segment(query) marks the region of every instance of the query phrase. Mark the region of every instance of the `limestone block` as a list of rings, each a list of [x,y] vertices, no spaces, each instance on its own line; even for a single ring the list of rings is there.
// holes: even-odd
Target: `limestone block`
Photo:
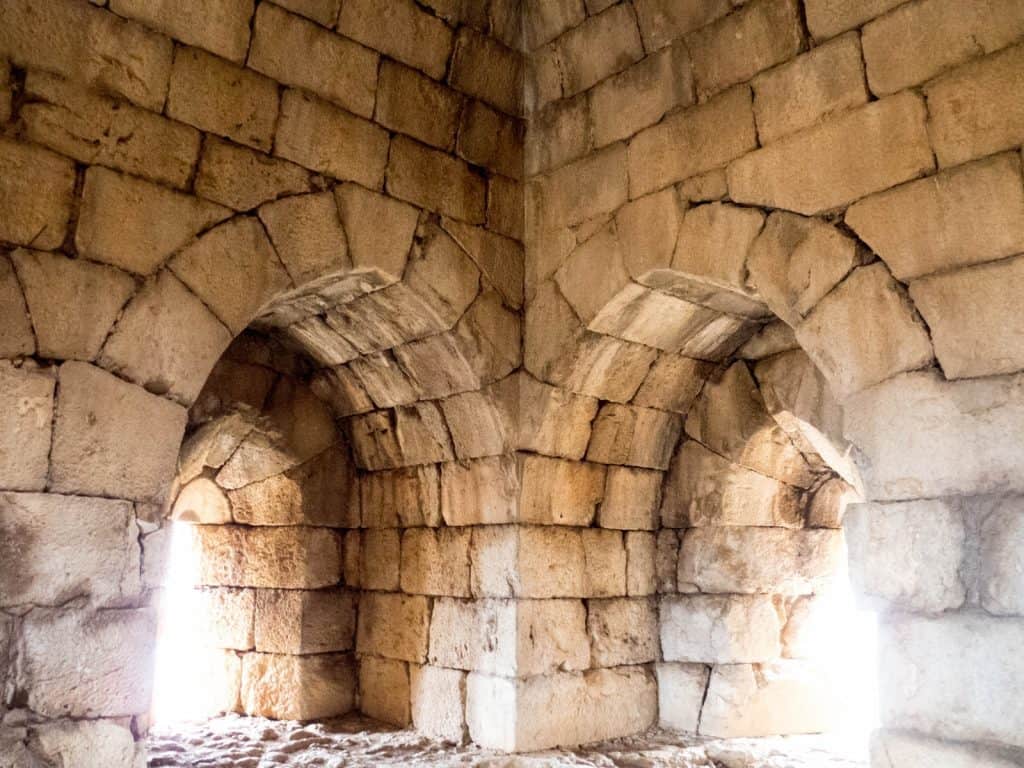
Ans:
[[[293,720],[313,720],[339,716],[350,711],[354,707],[356,686],[354,665],[350,654],[320,654],[303,656],[251,653],[243,657],[241,694],[243,711],[251,716]]]
[[[595,422],[587,456],[587,460],[609,464],[623,464],[637,467],[666,470],[668,466],[682,427],[680,417],[665,412],[611,403],[602,407]]]
[[[684,45],[677,44],[650,55],[619,74],[604,80],[593,89],[590,96],[590,115],[593,122],[593,138],[595,147],[601,147],[618,140],[625,139],[640,130],[656,123],[669,111],[677,107],[690,105],[694,102],[693,80],[689,58]]]
[[[467,677],[466,686],[465,717],[470,740],[474,743],[486,747],[511,751],[516,748],[515,721],[517,706],[516,681],[505,678],[478,673],[471,673]]]
[[[1013,84],[1019,79],[1024,60],[1024,47],[1017,46],[966,64],[925,87],[930,118],[929,130],[940,167],[953,166],[981,156],[1016,147],[1021,141],[1020,121],[1021,107],[1014,97]]]
[[[344,531],[342,543],[342,556],[343,584],[352,587],[361,587],[362,532],[358,530]]]
[[[214,717],[227,713],[242,713],[241,697],[242,673],[242,656],[236,652],[212,648],[193,650],[196,679],[204,680],[203,691],[197,691],[193,702],[196,708],[194,711],[201,716]]]
[[[468,27],[463,27],[457,34],[449,70],[448,81],[456,90],[488,103],[509,115],[519,115],[522,109],[524,58],[522,54],[490,37],[479,33]]]
[[[980,532],[979,577],[980,602],[989,613],[999,615],[1024,615],[1024,516],[1020,498],[1013,497],[993,502],[989,513],[982,523]]]
[[[402,404],[408,405],[419,399],[413,385],[404,367],[400,366],[391,352],[373,354],[354,359],[349,364],[348,369],[357,379],[362,388],[377,407],[387,408]]]
[[[749,271],[748,281],[777,316],[794,328],[852,269],[860,264],[861,258],[856,242],[834,227],[816,219],[806,218],[778,210],[769,216],[763,230],[751,248],[746,267]]]
[[[129,725],[108,720],[86,721],[59,720],[40,724],[32,729],[29,742],[31,751],[54,764],[86,766],[90,765],[132,768],[144,765],[146,761],[145,747],[143,743],[137,743]],[[22,764],[16,761],[11,765],[18,766]]]
[[[272,157],[208,136],[204,144],[195,183],[195,194],[239,211],[249,210],[263,203],[285,195],[300,194],[309,191],[309,172],[299,166],[284,160]]]
[[[486,223],[487,228],[514,239],[524,240],[524,215],[525,205],[522,182],[498,176],[492,176],[488,181]]]
[[[379,58],[376,52],[330,32],[317,25],[282,10],[274,5],[259,7],[255,16],[253,40],[248,57],[248,66],[283,84],[306,89],[366,119],[372,116]],[[294,56],[298,50],[304,51],[304,56]]]
[[[67,159],[35,146],[2,139],[0,143],[0,161],[5,169],[0,186],[0,238],[7,241],[47,249],[57,248],[63,243],[68,224],[75,180],[74,165]]]
[[[371,529],[362,532],[362,550],[360,560],[360,585],[365,589],[399,591],[401,560],[400,530],[392,529]]]
[[[350,269],[352,264],[344,229],[341,224],[333,196],[328,191],[306,195],[298,195],[265,204],[259,208],[259,217],[266,229],[274,248],[294,282],[298,285],[327,273]]]
[[[372,656],[365,656],[359,659],[359,708],[362,713],[377,720],[401,727],[407,727],[411,721],[410,700],[411,696],[409,666],[406,662],[384,659]]]
[[[553,102],[530,114],[530,128],[524,148],[525,158],[525,173],[527,177],[556,169],[585,155],[590,145],[589,104],[585,93],[574,97]]]
[[[196,634],[197,645],[213,648],[246,651],[254,649],[254,590],[229,588],[192,589],[188,596],[187,604],[195,626],[199,630]]]
[[[353,181],[373,189],[379,189],[383,183],[389,143],[387,132],[377,126],[341,110],[326,102],[296,90],[286,90],[283,96],[275,143],[275,154],[303,166],[343,181]]]
[[[607,597],[622,596],[626,594],[626,580],[627,558],[622,532],[592,528],[579,530],[583,551],[584,566],[582,576],[582,597]]]
[[[509,117],[479,101],[470,101],[462,112],[456,152],[462,158],[473,164],[512,178],[521,178],[523,174],[525,125],[522,121]]]
[[[798,341],[827,379],[840,403],[851,395],[900,373],[926,367],[933,359],[931,342],[926,329],[900,286],[890,275],[884,264],[875,263],[855,270],[819,304],[796,329]]]
[[[659,727],[690,733],[697,732],[709,676],[709,670],[705,665],[670,663],[659,663],[656,667],[658,693]]]
[[[999,743],[1019,747],[1024,742],[1019,691],[1023,683],[1021,669],[1015,662],[1024,634],[1024,624],[1019,620],[963,614],[932,618],[910,616],[881,626],[879,641],[880,668],[887,671],[880,681],[881,718],[883,726],[917,731],[945,739]]]
[[[617,466],[609,466],[607,472],[607,478],[598,514],[598,523],[601,527],[628,530],[652,530],[658,527],[659,511],[661,504],[661,486],[665,476],[662,472]]]
[[[632,279],[639,279],[651,269],[668,268],[671,263],[682,219],[682,210],[674,189],[666,189],[626,203],[617,211],[615,216],[618,245],[627,271]]]
[[[429,603],[427,597],[384,593],[362,593],[360,601],[356,645],[358,654],[370,653],[388,658],[423,663],[426,659],[428,643]]]
[[[602,214],[613,212],[629,199],[630,194],[626,147],[621,144],[613,144],[607,148],[594,152],[553,172],[539,181],[540,200],[547,210],[550,221],[565,225],[573,225]],[[633,197],[640,196],[653,188],[634,192]]]
[[[586,18],[583,3],[578,0],[559,0],[552,3],[535,3],[528,7],[530,11],[524,20],[526,50],[532,50],[558,37],[562,32],[576,26]]]
[[[5,493],[0,496],[0,528],[7,543],[3,560],[3,577],[0,581],[0,604],[10,606],[22,604],[61,605],[77,597],[87,596],[95,606],[127,606],[140,595],[140,552],[133,508],[130,503],[103,499],[51,494]],[[82,547],[83,541],[89,541],[89,547]]]
[[[691,202],[703,202],[721,200],[728,196],[725,168],[717,168],[682,181],[677,187],[680,198]]]
[[[251,414],[240,412],[215,419],[201,426],[189,435],[183,443],[179,459],[177,480],[183,484],[188,484],[202,473],[206,467],[219,468],[227,461],[254,427]]]
[[[459,744],[466,740],[465,706],[466,692],[466,674],[460,671],[428,665],[411,665],[409,670],[411,701],[411,720],[417,731],[429,737]]]
[[[509,456],[500,456],[465,462],[452,462],[441,464],[441,513],[447,525],[469,525],[510,523],[516,521],[517,509],[518,481],[515,459]]]
[[[33,353],[35,349],[35,339],[21,287],[9,259],[5,256],[0,256],[0,357],[11,358]]]
[[[479,458],[497,455],[509,448],[509,441],[505,433],[501,415],[495,406],[489,402],[487,396],[479,392],[466,392],[461,394],[451,396],[441,401],[441,407],[450,430],[455,454],[461,459]],[[426,366],[425,356],[422,364]]]
[[[844,0],[806,0],[805,9],[809,31],[817,41],[832,37],[842,32],[861,26],[865,22],[882,15],[896,6],[901,4],[900,0],[864,0],[855,4],[848,3]]]
[[[349,368],[340,365],[333,368],[324,368],[319,370],[310,381],[310,387],[316,395],[328,403],[336,417],[343,418],[373,410],[374,405],[359,380]]]
[[[355,527],[359,522],[359,490],[354,466],[343,448],[333,447],[317,457],[283,473],[228,492],[235,522],[250,525],[312,525],[334,527]]]
[[[193,529],[200,565],[199,582],[204,585],[313,589],[337,584],[341,577],[340,543],[335,533],[326,529],[298,527],[250,527],[225,526],[197,526]]]
[[[61,366],[59,376],[60,389],[51,455],[50,489],[57,492],[110,496],[142,501],[151,500],[160,501],[173,475],[176,457],[187,418],[184,408],[147,392],[86,363],[68,362]]]
[[[586,557],[580,531],[557,527],[529,527],[518,529],[518,558],[519,596],[530,598],[581,597],[585,594],[585,579]]]
[[[775,320],[767,324],[736,351],[739,358],[751,361],[758,361],[783,352],[800,349],[791,326],[780,320]]]
[[[435,601],[430,623],[429,662],[438,666],[510,676],[517,674],[517,604],[511,601],[499,600],[480,600],[468,601],[442,598]]]
[[[689,592],[759,594],[763,593],[808,594],[827,584],[837,571],[843,557],[842,532],[825,529],[789,530],[776,528],[731,527],[727,528],[696,528],[688,530],[683,537],[679,557],[678,578],[680,591]]]
[[[444,219],[442,223],[444,228],[473,260],[482,273],[498,291],[507,304],[516,309],[521,308],[523,301],[523,272],[524,254],[522,245],[516,241],[492,233],[481,227],[471,227],[461,222]]]
[[[521,600],[516,602],[516,635],[515,672],[520,677],[570,670],[584,670],[591,666],[591,648],[587,632],[587,610],[581,600]]]
[[[1024,490],[1016,467],[1017,437],[1024,424],[1021,379],[1013,376],[995,377],[986,380],[946,382],[938,373],[908,373],[854,397],[846,405],[845,433],[861,452],[860,465],[868,499],[891,500]]]
[[[653,601],[648,599],[619,599],[592,600],[588,603],[587,620],[587,630],[590,640],[592,665],[599,667],[609,667],[654,662],[659,656],[658,629],[658,610]]]
[[[705,385],[701,395],[689,412],[685,424],[686,434],[715,452],[735,462],[785,483],[804,488],[809,487],[815,479],[810,466],[782,428],[769,414],[760,391],[745,361],[735,363],[719,376],[713,376]]]
[[[208,374],[231,340],[231,333],[209,310],[197,296],[191,292],[167,269],[145,284],[123,311],[121,318],[103,348],[99,360],[101,365],[139,383],[152,392],[165,393],[181,401],[191,403],[199,395]]]
[[[610,223],[574,250],[554,276],[558,287],[583,323],[592,325],[593,330],[607,333],[611,330],[602,326],[599,316],[604,316],[602,310],[630,281],[614,226]]]
[[[136,178],[116,173],[101,167],[93,167],[86,170],[82,204],[75,233],[75,244],[81,256],[145,275],[153,273],[173,253],[190,241],[195,235],[227,217],[231,212],[224,207],[182,194]]]
[[[343,3],[337,22],[337,29],[343,35],[424,72],[436,80],[443,78],[452,44],[452,32],[440,19],[422,10],[410,0],[389,0],[383,3],[375,3],[370,0]]]
[[[933,0],[918,5],[899,9],[866,25],[863,31],[863,46],[869,84],[873,93],[883,95],[919,84],[948,69],[1016,42],[1024,32],[1024,13],[1017,4],[1006,0],[998,0],[983,7],[974,5],[962,9],[946,0]]]
[[[172,118],[266,152],[271,149],[278,108],[278,88],[276,83],[249,70],[235,66],[198,49],[178,48],[175,54],[168,94],[167,113]]]
[[[806,512],[806,526],[813,528],[821,527],[830,528],[841,528],[846,511],[851,503],[862,501],[862,496],[846,482],[838,477],[834,477],[815,490]]]
[[[817,123],[831,115],[866,103],[868,99],[859,37],[851,33],[837,38],[786,64],[756,77],[752,83],[754,91],[754,110],[760,139],[765,145],[789,134]]]
[[[402,537],[401,552],[401,590],[405,593],[462,597],[470,597],[470,531],[466,529],[445,529],[416,528],[405,531]]]
[[[4,436],[0,444],[0,474],[5,489],[41,492],[45,488],[49,463],[54,402],[55,378],[51,372],[27,366],[19,368],[5,362],[0,367],[0,435]]]
[[[353,417],[348,423],[348,436],[358,468],[374,471],[393,468],[401,466],[400,453],[395,432],[393,411],[375,411]]]
[[[27,692],[27,707],[45,717],[97,718],[142,715],[149,710],[152,688],[152,670],[150,665],[135,663],[140,659],[152,658],[156,631],[156,615],[151,609],[83,610],[35,609],[24,617],[21,622],[22,664],[16,684]]]
[[[249,43],[249,26],[252,9],[251,0],[216,0],[209,4],[200,0],[188,0],[178,3],[157,2],[151,3],[144,0],[112,0],[111,9],[119,15],[136,19],[148,26],[186,43],[199,46],[230,60],[241,63]]]
[[[485,217],[485,205],[486,187],[484,180],[462,161],[397,135],[393,142],[387,169],[387,192],[395,197],[453,218],[481,225]],[[440,186],[435,182],[439,178],[447,179],[448,183]]]
[[[974,745],[956,744],[940,739],[934,739],[912,734],[883,729],[875,732],[871,746],[871,759],[883,768],[909,768],[930,763],[955,768],[1014,768],[1012,758],[1000,756],[997,750]]]
[[[687,212],[683,221],[671,266],[674,270],[739,291],[745,291],[747,253],[764,224],[764,216],[759,211],[716,202],[691,209]]]
[[[680,538],[675,530],[660,530],[657,534],[655,571],[657,583],[657,592],[661,594],[675,592],[677,588],[678,559],[680,548]]]
[[[363,527],[405,527],[422,525],[437,526],[441,523],[440,499],[440,474],[436,464],[391,471],[369,473],[360,479],[360,484],[362,523]]]
[[[660,631],[662,652],[665,660],[714,664],[755,663],[771,661],[781,656],[782,617],[770,595],[690,595],[663,597],[660,604]]]
[[[741,86],[729,90],[703,103],[672,115],[657,125],[642,131],[629,144],[629,174],[630,196],[635,198],[673,183],[721,166],[757,147],[757,141],[749,87]]]
[[[712,364],[678,355],[667,354],[659,357],[651,368],[646,378],[632,401],[636,405],[676,412],[682,415],[686,414],[714,368]]]
[[[341,0],[281,0],[278,5],[292,12],[303,16],[321,25],[329,28],[334,25],[338,17]]]
[[[686,36],[686,44],[693,61],[695,79],[698,97],[703,99],[728,87],[748,80],[759,72],[788,60],[800,51],[803,39],[798,3],[793,0],[763,0],[744,6],[737,12]]]
[[[403,274],[419,214],[413,207],[379,194],[374,193],[354,184],[345,184],[335,188],[335,195],[342,222],[346,232],[353,266],[360,269],[376,269],[398,278]]]
[[[48,71],[76,80],[95,89],[121,95],[145,108],[158,112],[163,108],[171,62],[172,41],[141,26],[89,5],[62,0],[42,6],[22,0],[16,0],[6,5],[4,30],[0,31],[0,47],[12,62],[22,67]]]
[[[32,71],[26,79],[25,90],[34,100],[20,112],[29,139],[85,164],[107,166],[178,188],[186,188],[194,170],[200,147],[200,133],[193,128],[172,121],[148,111],[82,89],[78,85],[43,72]],[[42,189],[34,185],[37,194]],[[34,245],[43,247],[41,240]]]
[[[11,257],[25,296],[36,336],[38,354],[46,358],[92,360],[97,356],[121,309],[135,290],[135,284],[129,275],[111,267],[40,251],[17,249]]]
[[[925,129],[925,110],[923,101],[913,93],[901,93],[850,111],[749,154],[731,164],[727,172],[730,195],[736,202],[786,209],[809,215],[833,209],[932,171],[934,163]],[[833,163],[833,149],[838,146],[844,147],[844,164]]]
[[[512,597],[518,589],[519,580],[518,567],[518,539],[515,526],[477,526],[472,530],[470,556],[471,560],[471,584],[473,595],[479,597]]]
[[[566,525],[587,526],[593,521],[596,508],[603,496],[605,481],[605,468],[601,465],[557,459],[534,455],[522,455],[519,467],[521,487],[519,497],[519,519],[522,523],[545,525]]]
[[[555,44],[558,49],[560,63],[563,71],[562,84],[563,96],[571,96],[585,90],[642,58],[643,50],[634,12],[629,6],[617,5],[606,12],[593,16],[558,39]]]
[[[633,597],[651,595],[657,593],[657,538],[653,532],[639,531],[627,531],[625,535],[625,544],[627,560],[627,595]]]
[[[726,738],[823,732],[836,726],[838,714],[838,699],[822,669],[806,662],[782,661],[763,665],[721,665],[712,669],[705,702],[701,715],[699,732],[704,735]]]
[[[942,172],[929,179],[909,183],[858,202],[847,211],[845,220],[886,262],[897,278],[904,280],[955,267],[960,267],[1014,255],[1024,248],[1024,194],[1021,185],[1019,156],[1015,153],[999,155]]]
[[[801,526],[802,497],[798,489],[728,461],[694,441],[686,441],[675,456],[666,479],[661,498],[661,525],[674,528],[733,525],[797,528]]]
[[[1024,355],[1021,351],[1024,338],[1024,327],[1016,310],[1016,287],[1024,276],[1024,258],[1015,258],[921,278],[910,283],[910,295],[929,327],[935,346],[936,357],[948,379],[1011,373],[1024,368]],[[965,313],[963,307],[971,307],[973,311]]]
[[[403,66],[386,58],[381,64],[374,120],[390,129],[410,136],[438,149],[450,150],[454,143],[459,121],[462,100],[458,93],[408,67]]]

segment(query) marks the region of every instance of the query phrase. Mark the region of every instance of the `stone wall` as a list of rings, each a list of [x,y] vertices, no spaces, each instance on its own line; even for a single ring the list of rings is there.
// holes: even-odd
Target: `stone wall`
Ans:
[[[1017,309],[1024,237],[1021,5],[1013,0],[797,0],[303,1],[0,0],[0,358],[0,525],[0,652],[6,753],[72,763],[104,746],[108,765],[130,765],[145,727],[153,621],[144,574],[160,540],[149,534],[169,491],[190,408],[231,340],[249,327],[305,358],[301,382],[333,412],[359,475],[359,531],[342,535],[341,582],[362,590],[355,642],[362,688],[408,686],[410,697],[362,704],[367,711],[442,736],[513,750],[582,742],[665,724],[712,733],[789,732],[819,728],[820,678],[806,676],[798,630],[841,561],[841,508],[854,492],[867,500],[847,514],[853,579],[884,613],[881,667],[885,729],[876,736],[875,763],[892,768],[939,760],[999,765],[1024,751],[1021,700],[1021,451],[1024,332]]]

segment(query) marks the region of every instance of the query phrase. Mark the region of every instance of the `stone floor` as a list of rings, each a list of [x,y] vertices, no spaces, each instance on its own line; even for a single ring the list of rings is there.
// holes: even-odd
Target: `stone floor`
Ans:
[[[228,716],[206,722],[157,727],[151,734],[149,768],[274,768],[278,766],[322,766],[326,768],[369,768],[379,766],[420,766],[434,768],[477,766],[484,768],[545,768],[562,766],[607,768],[865,768],[867,763],[821,737],[709,740],[659,730],[574,750],[555,750],[511,757],[470,746],[456,746],[431,741],[410,730],[396,730],[359,716],[321,723],[307,724]]]

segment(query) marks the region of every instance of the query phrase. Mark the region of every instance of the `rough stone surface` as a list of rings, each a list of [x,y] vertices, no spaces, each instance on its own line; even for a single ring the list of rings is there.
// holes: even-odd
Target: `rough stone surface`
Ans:
[[[666,661],[726,664],[767,662],[778,658],[781,652],[780,637],[782,626],[780,614],[770,596],[693,595],[662,598],[660,606],[660,627],[662,652]]]
[[[60,246],[64,239],[70,215],[71,198],[75,182],[73,165],[69,160],[35,146],[2,139],[0,143],[0,160],[5,170],[0,185],[0,238],[19,244],[48,249]]]
[[[197,526],[194,530],[200,566],[199,583],[215,586],[306,588],[313,589],[337,584],[340,580],[341,568],[340,546],[336,535],[327,529],[290,527]]]
[[[278,719],[309,720],[336,716],[351,711],[355,699],[356,681],[351,656],[344,654],[322,654],[307,656],[298,656],[254,653],[243,656],[242,679],[242,706],[248,714]]]
[[[0,444],[0,471],[5,489],[25,491],[43,490],[47,482],[54,402],[55,379],[50,372],[29,367],[18,368],[6,362],[0,365],[0,432],[4,437]]]

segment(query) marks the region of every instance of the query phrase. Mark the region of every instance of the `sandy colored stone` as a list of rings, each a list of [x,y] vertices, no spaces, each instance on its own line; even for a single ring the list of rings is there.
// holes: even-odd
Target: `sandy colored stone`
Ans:
[[[589,103],[585,93],[570,98],[559,100],[545,105],[530,114],[529,128],[524,147],[525,175],[529,176],[554,170],[585,155],[590,142]]]
[[[109,496],[141,500],[160,500],[173,475],[175,460],[185,426],[186,414],[182,407],[147,392],[86,363],[68,362],[61,366],[59,377],[60,388],[51,454],[50,489],[59,492]]]
[[[496,390],[503,413],[507,430],[511,431],[516,448],[546,455],[580,460],[585,453],[590,434],[590,424],[596,414],[598,404],[595,399],[577,395],[541,382],[525,373],[503,380]]]
[[[655,362],[632,402],[637,405],[675,412],[684,415],[688,412],[693,402],[713,368],[711,364],[677,355],[662,355]]]
[[[351,650],[354,646],[356,619],[356,601],[354,593],[340,590],[255,590],[254,640],[256,649],[263,652],[290,654],[314,654]]]
[[[387,179],[387,191],[395,197],[460,220],[478,224],[483,223],[485,216],[485,181],[462,161],[399,136],[394,139],[388,164]],[[435,182],[440,178],[448,179],[448,184],[440,186]]]
[[[979,590],[981,603],[988,612],[997,615],[1024,615],[1024,550],[1021,545],[1024,540],[1024,517],[1019,498],[1011,498],[992,502],[988,515],[982,523],[979,537],[981,549],[980,556]]]
[[[369,188],[378,189],[383,183],[388,154],[388,135],[384,130],[366,120],[361,119],[339,109],[331,104],[296,90],[289,89],[283,94],[275,144],[274,154],[310,169],[344,181],[354,181]]]
[[[815,124],[831,115],[866,103],[869,98],[864,78],[864,67],[858,35],[850,33],[824,44],[782,66],[757,76],[752,83],[754,91],[754,109],[760,140],[766,144],[799,130]]]
[[[635,8],[641,35],[647,50],[660,48],[684,35],[707,25],[730,12],[733,6],[726,0],[641,0],[637,0]]]
[[[199,583],[212,586],[276,587],[293,589],[316,588],[337,584],[340,580],[341,565],[339,541],[335,533],[326,529],[297,527],[250,527],[224,526],[195,526],[193,535],[200,566]]]
[[[681,421],[676,415],[655,410],[608,403],[598,413],[587,454],[588,460],[609,464],[622,464],[644,468],[666,470],[681,430]]]
[[[933,360],[932,345],[926,329],[902,288],[890,275],[884,264],[877,263],[856,269],[813,310],[796,330],[797,340],[828,380],[835,395],[841,401],[853,394],[902,372],[925,367]]]
[[[0,161],[5,169],[0,186],[0,238],[25,245],[50,249],[59,247],[64,239],[70,215],[71,200],[75,182],[74,165],[69,160],[38,147],[3,139],[0,143]]]
[[[92,360],[97,356],[121,309],[135,290],[135,284],[129,275],[114,268],[56,254],[19,249],[11,257],[25,296],[36,336],[38,354],[46,358]]]
[[[621,466],[609,466],[607,472],[607,478],[597,520],[600,527],[628,530],[652,530],[658,527],[659,513],[661,502],[661,488],[665,475],[660,472]]]
[[[413,69],[385,59],[381,64],[374,120],[390,129],[408,135],[438,149],[449,150],[453,146],[458,126],[462,100],[459,94]]]
[[[48,474],[56,378],[51,372],[27,366],[19,368],[5,362],[0,367],[0,432],[4,436],[0,444],[0,474],[4,479],[4,487],[13,490],[40,491],[45,488]]]
[[[278,5],[292,12],[303,16],[321,25],[329,28],[334,25],[338,17],[341,0],[281,0]]]
[[[482,227],[471,227],[460,222],[445,219],[442,223],[445,229],[466,253],[470,256],[482,273],[500,293],[504,301],[510,306],[517,309],[523,305],[523,293],[524,253],[522,245],[516,241],[490,232]]]
[[[771,597],[766,595],[691,595],[663,597],[660,604],[660,620],[661,648],[665,660],[714,664],[756,663],[774,660],[781,654],[780,636],[782,631],[782,618]]]
[[[351,264],[345,232],[341,225],[333,195],[327,191],[305,195],[296,195],[261,205],[258,216],[266,228],[274,249],[294,282],[300,284],[325,274],[350,268]]]
[[[488,181],[486,225],[489,229],[514,239],[524,240],[524,209],[525,205],[522,182],[498,176],[492,176]]]
[[[12,264],[7,256],[0,256],[0,358],[14,358],[35,352],[35,338],[23,293]]]
[[[456,36],[447,81],[458,91],[488,103],[509,115],[520,115],[523,90],[524,59],[522,54],[492,38],[467,27],[462,27]]]
[[[678,573],[680,591],[689,592],[758,594],[763,593],[805,594],[815,591],[832,577],[839,565],[842,554],[842,536],[840,532],[826,529],[790,530],[777,528],[728,527],[724,528],[692,528],[682,537]]]
[[[200,196],[237,210],[249,210],[263,203],[288,194],[298,194],[309,191],[309,172],[295,164],[259,153],[209,136],[205,141],[195,183],[195,191]]]
[[[32,750],[47,760],[68,765],[94,765],[135,767],[143,765],[146,759],[144,744],[136,742],[131,729],[125,725],[107,720],[89,721],[60,720],[40,725],[33,729],[31,738]],[[22,763],[15,762],[16,767]]]
[[[848,112],[754,152],[730,164],[727,172],[730,195],[736,202],[785,209],[809,215],[840,207],[872,193],[880,191],[925,174],[933,169],[934,163],[925,129],[925,107],[920,97],[911,93],[901,93]],[[844,161],[836,164],[832,159],[835,148],[842,146]]]
[[[402,537],[401,552],[401,589],[405,593],[462,597],[470,597],[470,531],[466,529],[440,529],[418,528],[405,531]]]
[[[348,238],[351,259],[354,267],[364,269],[376,269],[397,277],[402,275],[410,249],[419,214],[415,208],[383,195],[371,192],[354,184],[345,184],[335,188],[335,195],[340,216]]]
[[[517,672],[517,603],[503,600],[480,600],[468,601],[443,598],[435,601],[430,626],[430,643],[429,662],[444,667],[512,676]]]
[[[682,210],[674,190],[666,189],[659,192],[631,201],[620,208],[616,213],[616,229],[618,242],[626,268],[632,278],[639,279],[651,269],[669,268],[677,241],[682,217]]]
[[[358,673],[359,681],[359,707],[361,712],[375,719],[400,727],[406,727],[411,723],[409,665],[405,662],[369,656],[360,657]]]
[[[764,223],[764,215],[755,209],[743,208],[721,203],[712,203],[690,209],[683,220],[671,265],[672,269],[742,292],[745,288],[747,254]]]
[[[20,111],[28,138],[82,163],[107,166],[180,189],[186,187],[193,172],[200,147],[200,133],[193,128],[172,121],[148,111],[85,90],[77,84],[34,70],[26,79],[25,89],[34,99]]]
[[[337,29],[343,35],[424,72],[436,80],[443,78],[452,45],[453,33],[441,20],[419,8],[412,0],[387,0],[383,3],[372,0],[356,0],[343,3],[337,22]]]
[[[635,15],[631,7],[623,5],[616,5],[605,12],[593,16],[555,41],[562,72],[563,96],[571,96],[590,88],[610,75],[620,71],[643,57],[643,50]]]
[[[654,532],[640,531],[627,531],[624,536],[627,561],[626,580],[626,594],[631,597],[646,596],[656,594],[658,590],[657,565],[657,538]]]
[[[602,465],[581,462],[577,462],[532,455],[523,455],[520,462],[519,521],[527,524],[588,526],[593,521],[596,509],[604,495],[605,469]]]
[[[834,36],[847,30],[855,28],[901,4],[901,0],[863,0],[857,3],[850,3],[845,0],[805,0],[805,10],[809,31],[815,39],[820,40]]]
[[[119,15],[134,18],[146,25],[184,42],[202,47],[225,58],[240,63],[244,59],[249,40],[249,23],[252,12],[252,0],[215,0],[209,4],[201,0],[187,0],[180,2],[137,0],[112,0],[111,9]]]
[[[187,609],[196,619],[197,630],[195,639],[199,645],[211,648],[245,651],[254,649],[253,621],[254,615],[254,590],[229,588],[192,589],[187,598]]]
[[[626,594],[626,582],[627,556],[621,531],[587,528],[579,531],[583,551],[582,586],[582,597],[614,597]]]
[[[654,602],[647,599],[605,599],[588,602],[587,627],[591,648],[591,664],[596,667],[614,667],[632,664],[641,664],[655,661],[659,654],[658,631],[658,611]]]
[[[370,653],[393,659],[422,663],[426,660],[428,636],[429,602],[426,597],[381,593],[364,593],[360,599],[356,647],[359,654]]]
[[[492,456],[501,454],[509,447],[500,413],[484,394],[477,392],[466,392],[450,396],[441,401],[441,407],[452,436],[453,446],[457,457],[462,460]],[[422,365],[427,365],[425,356]],[[443,391],[437,393],[444,395]]]
[[[701,104],[671,115],[667,119],[635,136],[629,145],[629,184],[631,197],[638,197],[673,183],[718,167],[756,148],[757,144],[750,88],[739,85]]]
[[[518,676],[522,677],[568,670],[585,670],[591,665],[591,653],[587,630],[587,611],[582,600],[521,600],[516,603],[516,636],[515,669]]]
[[[593,153],[553,172],[539,182],[537,201],[546,208],[551,221],[564,225],[573,225],[596,216],[614,211],[629,199],[630,194],[626,147],[621,144],[614,144],[604,149]],[[634,194],[636,196],[650,190],[645,190]]]
[[[709,669],[705,665],[670,663],[659,663],[656,667],[658,690],[659,727],[693,733],[697,731],[709,676]]]
[[[241,696],[243,709],[248,715],[278,719],[311,720],[338,716],[351,710],[354,706],[356,687],[354,664],[349,654],[323,654],[303,656],[251,653],[243,656]]]
[[[583,323],[590,324],[595,321],[593,329],[602,332],[607,332],[606,323],[601,323],[602,310],[631,282],[614,227],[610,223],[580,245],[573,251],[554,276],[560,291]]]
[[[759,361],[780,353],[799,349],[793,330],[789,325],[779,319],[767,324],[737,350],[737,356],[747,361]]]
[[[466,738],[465,714],[466,676],[464,672],[428,665],[411,665],[409,670],[411,701],[411,719],[416,730],[432,738],[458,743],[462,743]]]
[[[360,574],[359,583],[365,589],[380,590],[392,592],[399,591],[401,560],[401,531],[394,529],[371,529],[363,532],[361,538]]]
[[[57,0],[44,6],[24,0],[6,3],[4,28],[0,32],[0,49],[16,64],[24,68],[41,69],[74,79],[99,90],[121,95],[145,108],[160,112],[163,108],[171,62],[172,45],[170,40],[138,24],[127,21],[104,10],[70,0]]]
[[[441,469],[441,512],[447,525],[497,524],[514,522],[517,514],[516,499],[518,484],[515,460],[509,457],[492,457],[473,461],[445,463]]]
[[[392,471],[371,473],[361,478],[360,486],[363,527],[387,527],[427,525],[436,526],[440,524],[440,473],[436,467],[430,465]]]

